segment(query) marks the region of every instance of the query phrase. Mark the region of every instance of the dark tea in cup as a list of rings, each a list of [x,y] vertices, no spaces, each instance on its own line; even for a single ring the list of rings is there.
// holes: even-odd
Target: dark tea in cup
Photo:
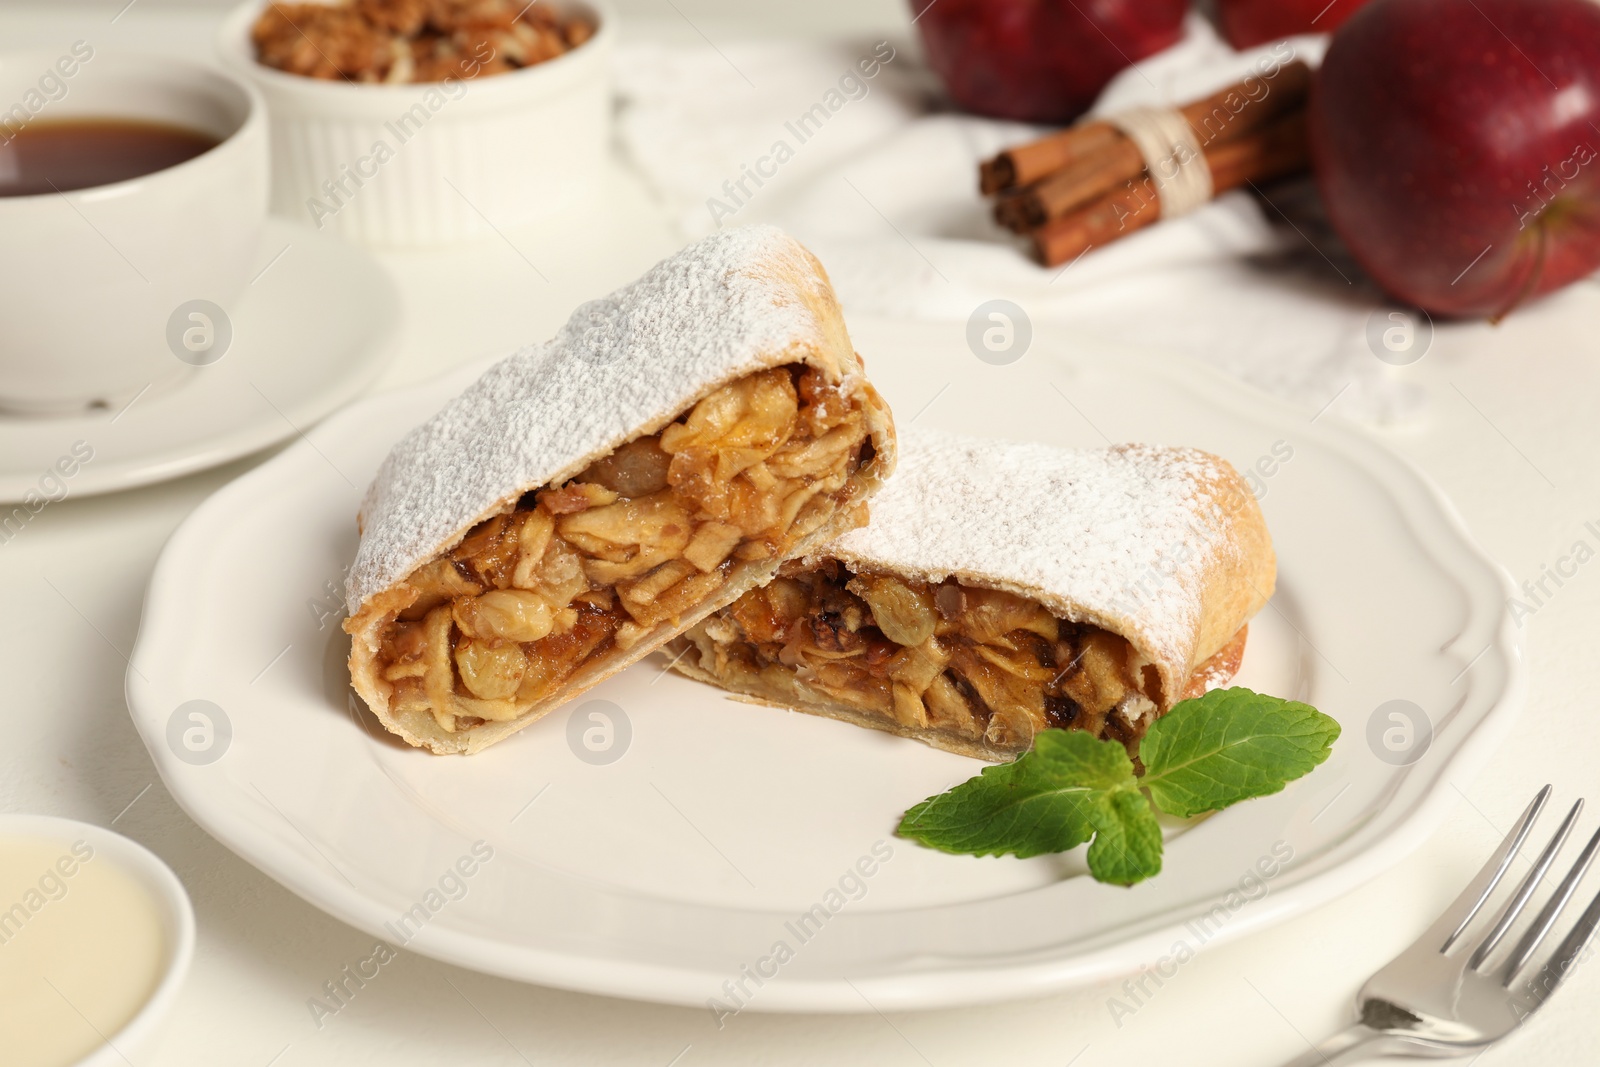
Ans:
[[[180,126],[140,120],[87,118],[32,123],[0,140],[0,197],[23,196],[76,190],[110,184],[139,177],[183,163],[215,147],[220,142],[215,137]]]

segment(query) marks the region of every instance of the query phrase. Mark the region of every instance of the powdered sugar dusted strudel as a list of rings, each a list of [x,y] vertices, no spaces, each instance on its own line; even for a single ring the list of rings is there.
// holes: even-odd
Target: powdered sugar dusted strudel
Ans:
[[[783,567],[773,581],[702,621],[668,646],[678,671],[749,697],[912,737],[943,749],[988,759],[1006,759],[1028,748],[1036,732],[1052,726],[1080,729],[1136,747],[1147,726],[1176,702],[1232,678],[1242,657],[1248,621],[1269,599],[1275,582],[1275,558],[1257,501],[1228,462],[1200,450],[1133,445],[1087,450],[981,441],[910,429],[902,436],[898,473],[873,501],[870,523]]]
[[[773,575],[779,564],[864,521],[863,502],[894,468],[896,445],[889,411],[863,375],[822,266],[801,245],[769,226],[723,231],[658,264],[636,283],[580,309],[554,339],[505,359],[395,447],[377,475],[360,510],[361,543],[347,583],[353,685],[385,726],[411,743],[440,752],[476,752],[516,731]]]

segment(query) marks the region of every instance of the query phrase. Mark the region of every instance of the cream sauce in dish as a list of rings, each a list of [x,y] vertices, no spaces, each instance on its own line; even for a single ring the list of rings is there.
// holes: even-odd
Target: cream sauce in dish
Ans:
[[[158,986],[167,951],[162,912],[156,898],[140,881],[86,841],[6,835],[0,837],[0,1038],[7,1067],[70,1067],[110,1039],[136,1015]]]

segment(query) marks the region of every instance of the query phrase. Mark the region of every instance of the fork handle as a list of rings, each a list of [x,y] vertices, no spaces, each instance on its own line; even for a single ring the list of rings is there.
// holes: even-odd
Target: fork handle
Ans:
[[[1364,1052],[1375,1055],[1384,1050],[1373,1046],[1383,1045],[1386,1035],[1359,1023],[1355,1023],[1286,1063],[1282,1067],[1333,1067],[1338,1064],[1353,1063],[1364,1057]]]

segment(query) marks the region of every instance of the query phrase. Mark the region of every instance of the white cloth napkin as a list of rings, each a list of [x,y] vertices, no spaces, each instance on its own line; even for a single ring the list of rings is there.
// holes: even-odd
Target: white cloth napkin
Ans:
[[[1194,213],[1145,230],[1060,268],[1042,268],[1028,256],[1022,242],[994,224],[976,188],[977,162],[1041,132],[1033,127],[942,111],[936,82],[908,41],[895,40],[892,55],[865,78],[861,62],[889,54],[874,41],[713,45],[631,44],[618,50],[619,131],[625,149],[691,237],[723,225],[762,221],[780,224],[810,246],[825,263],[848,312],[966,320],[980,304],[999,297],[1017,303],[1034,321],[1063,321],[1092,334],[1193,355],[1295,402],[1374,422],[1401,422],[1420,412],[1423,395],[1371,352],[1366,322],[1382,302],[1323,236],[1243,192],[1229,193]],[[1199,17],[1192,17],[1182,43],[1125,71],[1106,90],[1094,109],[1098,114],[1139,104],[1188,102],[1244,78],[1267,49],[1237,54]],[[1299,58],[1319,62],[1326,39],[1308,36],[1290,42]]]

